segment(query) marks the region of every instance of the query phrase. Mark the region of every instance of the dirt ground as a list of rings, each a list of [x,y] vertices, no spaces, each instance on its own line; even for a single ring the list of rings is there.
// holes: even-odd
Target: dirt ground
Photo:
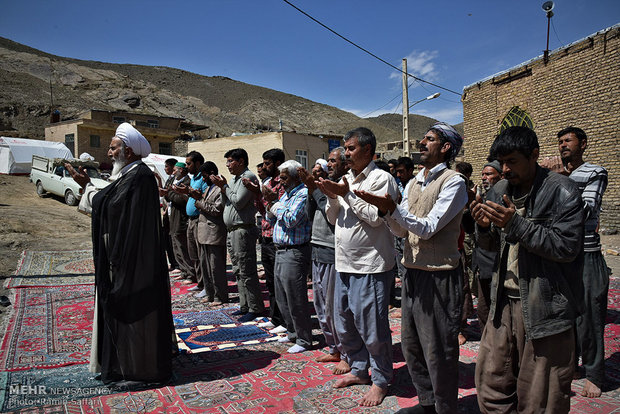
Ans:
[[[67,206],[61,197],[47,195],[41,198],[37,196],[34,186],[27,176],[16,176],[0,175],[0,278],[2,282],[0,288],[0,295],[12,296],[4,287],[6,281],[16,270],[22,251],[27,250],[57,250],[88,249],[92,248],[90,225],[90,217],[78,212],[76,207]],[[611,267],[614,275],[620,275],[620,256],[616,256],[620,250],[620,234],[601,236],[608,266]],[[6,308],[0,316],[0,326],[9,312]]]

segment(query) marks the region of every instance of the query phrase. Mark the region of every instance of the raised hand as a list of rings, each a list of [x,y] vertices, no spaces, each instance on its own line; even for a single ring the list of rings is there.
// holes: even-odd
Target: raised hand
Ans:
[[[396,209],[396,204],[389,194],[387,192],[384,196],[380,196],[364,191],[354,190],[354,193],[360,198],[368,203],[377,207],[382,214],[391,213]]]
[[[173,185],[173,188],[177,193],[186,195],[189,194],[189,187],[183,184],[176,184],[178,185]]]
[[[302,167],[301,167],[297,169],[299,176],[302,181],[306,186],[308,189],[309,194],[311,194],[317,187],[317,183],[316,183],[312,174]]]
[[[223,176],[219,175],[215,175],[211,174],[209,178],[215,185],[221,188],[223,188],[223,186],[227,184],[227,181]]]
[[[336,196],[344,197],[349,191],[349,183],[344,175],[342,178],[342,183],[339,183],[321,178],[319,179],[319,183],[318,185],[322,192],[331,198],[336,198]]]
[[[538,162],[541,167],[549,169],[554,172],[564,175],[569,175],[562,161],[560,156],[552,156],[550,157],[546,157]]]
[[[83,188],[85,188],[87,184],[91,181],[89,176],[85,171],[83,167],[79,167],[79,171],[76,171],[70,163],[65,163],[64,165],[66,170],[67,170],[75,182],[79,184]]]
[[[503,229],[516,212],[516,208],[514,204],[504,193],[503,199],[506,206],[489,201],[486,201],[485,204],[480,204],[490,222]]]
[[[273,202],[278,200],[278,193],[271,189],[266,186],[263,186],[262,191],[263,198],[268,202]]]
[[[491,223],[483,208],[484,202],[480,194],[477,194],[474,200],[470,204],[470,211],[473,218],[480,227],[488,228]]]
[[[258,195],[261,191],[260,186],[259,184],[254,182],[246,177],[242,177],[242,182],[245,187],[252,192]]]

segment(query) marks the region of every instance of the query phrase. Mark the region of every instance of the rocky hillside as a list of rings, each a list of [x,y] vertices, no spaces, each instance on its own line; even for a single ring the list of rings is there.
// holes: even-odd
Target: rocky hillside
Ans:
[[[209,126],[199,134],[205,138],[216,136],[227,136],[234,132],[252,132],[279,128],[280,119],[285,130],[316,134],[344,134],[347,130],[362,125],[372,129],[380,141],[393,141],[401,139],[400,115],[392,114],[363,119],[334,107],[314,102],[300,97],[218,76],[208,77],[173,68],[85,61],[55,56],[0,37],[0,134],[34,138],[43,138],[45,126],[49,121],[52,105],[61,112],[62,120],[74,118],[88,109],[121,110],[183,118],[190,122]],[[412,115],[410,119],[411,136],[419,137],[434,119]]]

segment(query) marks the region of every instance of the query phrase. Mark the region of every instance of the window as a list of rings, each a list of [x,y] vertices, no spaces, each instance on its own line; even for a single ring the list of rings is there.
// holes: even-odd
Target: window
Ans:
[[[159,121],[157,120],[147,120],[147,126],[150,128],[159,128]]]
[[[159,145],[159,153],[163,155],[172,155],[172,147],[171,143],[166,143],[160,142]]]
[[[113,118],[113,122],[121,124],[121,123],[125,122],[125,117],[115,116]]]
[[[308,168],[308,154],[306,150],[296,150],[295,157],[296,161],[297,161],[301,164],[303,168]]]
[[[65,137],[65,144],[70,151],[73,157],[75,154],[75,147],[74,142],[75,144],[75,138],[73,133],[69,134],[66,134]]]
[[[90,147],[93,148],[100,148],[100,136],[98,135],[90,135]]]
[[[499,131],[499,133],[503,132],[507,128],[513,126],[524,126],[529,128],[534,129],[532,120],[528,113],[517,106],[514,106],[507,114],[502,121]]]

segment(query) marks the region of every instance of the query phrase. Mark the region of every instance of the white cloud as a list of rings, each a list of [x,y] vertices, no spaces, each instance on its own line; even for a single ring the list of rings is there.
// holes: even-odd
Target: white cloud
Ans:
[[[407,62],[407,72],[417,77],[430,81],[436,80],[439,74],[433,61],[435,59],[439,56],[439,52],[435,50],[433,51],[419,51],[415,50],[406,56]],[[394,72],[390,74],[390,79],[398,79],[400,83],[402,77],[402,72]]]

